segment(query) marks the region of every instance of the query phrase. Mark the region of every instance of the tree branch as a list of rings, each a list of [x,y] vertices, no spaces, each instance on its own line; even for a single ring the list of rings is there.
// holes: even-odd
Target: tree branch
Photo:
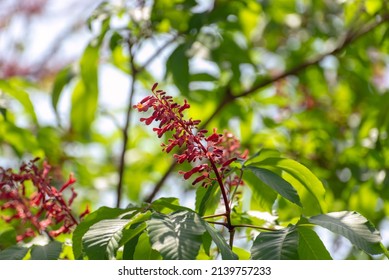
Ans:
[[[130,88],[126,115],[125,124],[122,130],[123,140],[119,163],[119,179],[117,189],[117,194],[116,207],[120,207],[122,196],[123,183],[124,179],[125,160],[125,156],[130,136],[128,132],[131,116],[135,86],[138,70],[135,65],[134,61],[133,48],[133,44],[131,41],[131,37],[129,37],[127,42],[128,44],[129,58],[129,62],[132,75],[131,87]]]
[[[351,29],[346,34],[344,40],[340,42],[338,46],[329,52],[319,55],[312,59],[308,59],[300,64],[274,77],[268,78],[251,87],[251,88],[238,94],[233,95],[229,93],[229,88],[227,88],[226,93],[224,97],[206,121],[202,122],[201,128],[206,126],[229,104],[236,100],[236,99],[248,96],[267,86],[292,75],[296,75],[309,67],[317,64],[329,55],[336,55],[358,39],[362,37],[373,30],[377,27],[386,22],[389,21],[389,14],[384,14],[379,19],[366,24],[362,28],[356,29]],[[155,196],[171,173],[176,165],[174,160],[171,165],[156,185],[152,193],[148,196],[147,201],[152,201]]]

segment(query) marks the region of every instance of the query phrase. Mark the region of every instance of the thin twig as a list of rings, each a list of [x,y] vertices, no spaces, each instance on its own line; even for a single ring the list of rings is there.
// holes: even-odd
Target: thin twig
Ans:
[[[154,54],[150,56],[146,62],[138,69],[139,72],[143,71],[150,63],[158,57],[163,50],[164,50],[170,45],[176,41],[179,36],[179,33],[177,33],[169,40],[164,43],[161,47],[156,50]]]
[[[277,229],[267,228],[259,226],[252,225],[248,224],[239,224],[235,225],[232,225],[233,228],[243,227],[257,229],[263,231],[277,231]],[[228,228],[228,224],[225,222],[219,222],[211,221],[207,221],[208,223],[213,224],[221,225]]]
[[[217,214],[205,216],[201,217],[204,219],[208,219],[220,217],[225,217],[226,215],[226,213],[220,213],[222,214]]]
[[[259,226],[252,225],[248,224],[237,224],[239,225],[234,225],[235,228],[239,227],[243,227],[252,228],[264,231],[277,231],[277,229],[267,228]]]
[[[130,125],[131,114],[132,110],[133,98],[135,90],[135,86],[138,70],[135,65],[134,61],[133,50],[133,44],[131,41],[131,37],[129,37],[128,42],[129,58],[129,62],[132,75],[131,87],[130,88],[126,115],[125,124],[122,130],[123,139],[122,148],[120,156],[119,167],[119,180],[117,188],[117,196],[116,207],[120,207],[121,200],[122,196],[123,183],[124,179],[125,159],[125,155],[127,150],[127,146],[129,142],[130,136],[128,132],[128,129]]]
[[[222,222],[208,221],[208,223],[213,224],[221,225],[225,227],[227,227],[227,223]]]

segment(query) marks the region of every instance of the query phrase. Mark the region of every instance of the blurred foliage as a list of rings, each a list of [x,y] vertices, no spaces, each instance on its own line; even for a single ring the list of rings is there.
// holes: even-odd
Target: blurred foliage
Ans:
[[[126,113],[131,104],[147,95],[152,84],[157,81],[180,99],[187,98],[191,106],[190,114],[194,118],[203,120],[209,129],[215,127],[232,131],[240,138],[244,147],[253,153],[261,147],[276,149],[282,154],[307,166],[325,185],[328,211],[356,210],[380,229],[389,215],[389,112],[386,107],[389,102],[389,74],[388,35],[389,4],[384,1],[365,0],[343,1],[286,0],[268,1],[244,0],[228,1],[163,0],[147,1],[139,0],[121,4],[104,2],[93,12],[88,22],[92,38],[79,61],[60,71],[49,84],[24,77],[9,77],[0,81],[0,157],[4,167],[16,167],[20,161],[37,157],[45,158],[63,174],[73,172],[77,178],[80,196],[95,209],[101,205],[114,205],[119,177],[118,172],[124,133],[128,134],[123,178],[124,194],[121,205],[143,202],[165,174],[171,164],[170,156],[160,152],[159,142],[150,129],[138,124],[138,113]],[[134,86],[128,93],[128,103],[119,104],[114,109],[101,101],[101,70],[105,67],[114,67],[119,75],[125,75]],[[195,207],[195,189],[171,171],[157,196],[174,194],[191,207]],[[37,117],[42,105],[33,102],[35,95],[50,96],[52,108],[43,108],[53,112],[56,118],[48,124]],[[281,199],[279,206],[283,213],[283,223],[295,218],[295,208]],[[361,258],[360,254],[351,250],[345,258]],[[125,131],[124,120],[127,116],[131,119],[129,129]],[[114,87],[109,94],[111,99],[116,99]],[[69,98],[70,106],[66,108],[64,98]],[[264,209],[272,206],[263,200]]]

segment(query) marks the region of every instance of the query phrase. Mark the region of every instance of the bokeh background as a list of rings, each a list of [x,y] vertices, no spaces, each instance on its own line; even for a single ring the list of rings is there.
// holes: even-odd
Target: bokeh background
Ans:
[[[381,232],[385,245],[389,247],[389,53],[389,2],[376,0],[292,0],[261,1],[253,0],[156,0],[110,1],[0,0],[0,166],[17,169],[21,162],[37,157],[48,160],[55,172],[55,180],[62,181],[72,172],[77,179],[78,207],[91,206],[92,210],[104,205],[112,207],[148,201],[164,196],[178,196],[182,204],[193,208],[195,188],[178,174],[177,170],[188,168],[175,166],[171,155],[161,153],[160,141],[149,128],[139,122],[139,115],[130,107],[149,93],[154,82],[179,100],[187,99],[191,105],[190,116],[201,121],[206,128],[231,131],[240,139],[243,147],[254,153],[260,148],[273,148],[305,165],[317,175],[326,187],[329,211],[355,210],[369,219]],[[325,232],[319,232],[335,259],[363,259],[369,256],[353,250],[348,241]],[[279,219],[286,221],[300,215],[286,208],[279,212]],[[257,207],[259,212],[272,213],[272,208]]]

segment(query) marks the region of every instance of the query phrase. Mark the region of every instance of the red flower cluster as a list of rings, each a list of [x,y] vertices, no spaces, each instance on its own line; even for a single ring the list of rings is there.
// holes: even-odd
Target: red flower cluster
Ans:
[[[153,111],[151,117],[139,119],[147,125],[149,125],[153,122],[159,122],[159,126],[152,129],[157,133],[158,137],[162,137],[166,132],[170,131],[173,133],[167,144],[162,144],[163,150],[168,153],[175,147],[181,147],[185,148],[181,154],[175,154],[174,156],[179,163],[187,162],[192,163],[201,161],[206,158],[210,163],[204,163],[196,166],[189,171],[185,172],[181,171],[185,179],[189,179],[194,173],[199,173],[198,177],[194,180],[192,184],[196,184],[202,181],[202,186],[206,187],[212,184],[216,180],[219,184],[223,185],[224,174],[226,174],[230,164],[239,157],[245,157],[245,154],[240,154],[238,150],[240,146],[239,141],[229,133],[222,134],[218,134],[215,128],[212,134],[206,138],[207,130],[198,128],[200,121],[190,119],[185,121],[183,112],[191,106],[184,99],[184,104],[180,105],[174,102],[172,97],[167,95],[165,91],[156,89],[159,84],[155,83],[152,88],[153,95],[148,96],[139,103],[133,107],[140,112],[145,112],[152,107]]]
[[[72,227],[78,224],[71,211],[70,207],[77,195],[73,187],[71,187],[76,181],[71,174],[69,179],[58,189],[51,185],[50,179],[48,175],[51,167],[44,161],[42,170],[35,164],[38,158],[20,166],[19,174],[10,169],[6,170],[0,167],[0,208],[3,213],[10,213],[10,215],[1,217],[7,222],[19,221],[19,229],[20,233],[17,237],[17,241],[21,241],[29,237],[33,237],[37,233],[41,234],[50,227],[51,231],[47,232],[54,237],[62,233],[66,233],[71,231]],[[70,198],[66,201],[63,196],[63,192],[70,187],[71,193]],[[81,218],[90,212],[88,207],[80,216]]]

